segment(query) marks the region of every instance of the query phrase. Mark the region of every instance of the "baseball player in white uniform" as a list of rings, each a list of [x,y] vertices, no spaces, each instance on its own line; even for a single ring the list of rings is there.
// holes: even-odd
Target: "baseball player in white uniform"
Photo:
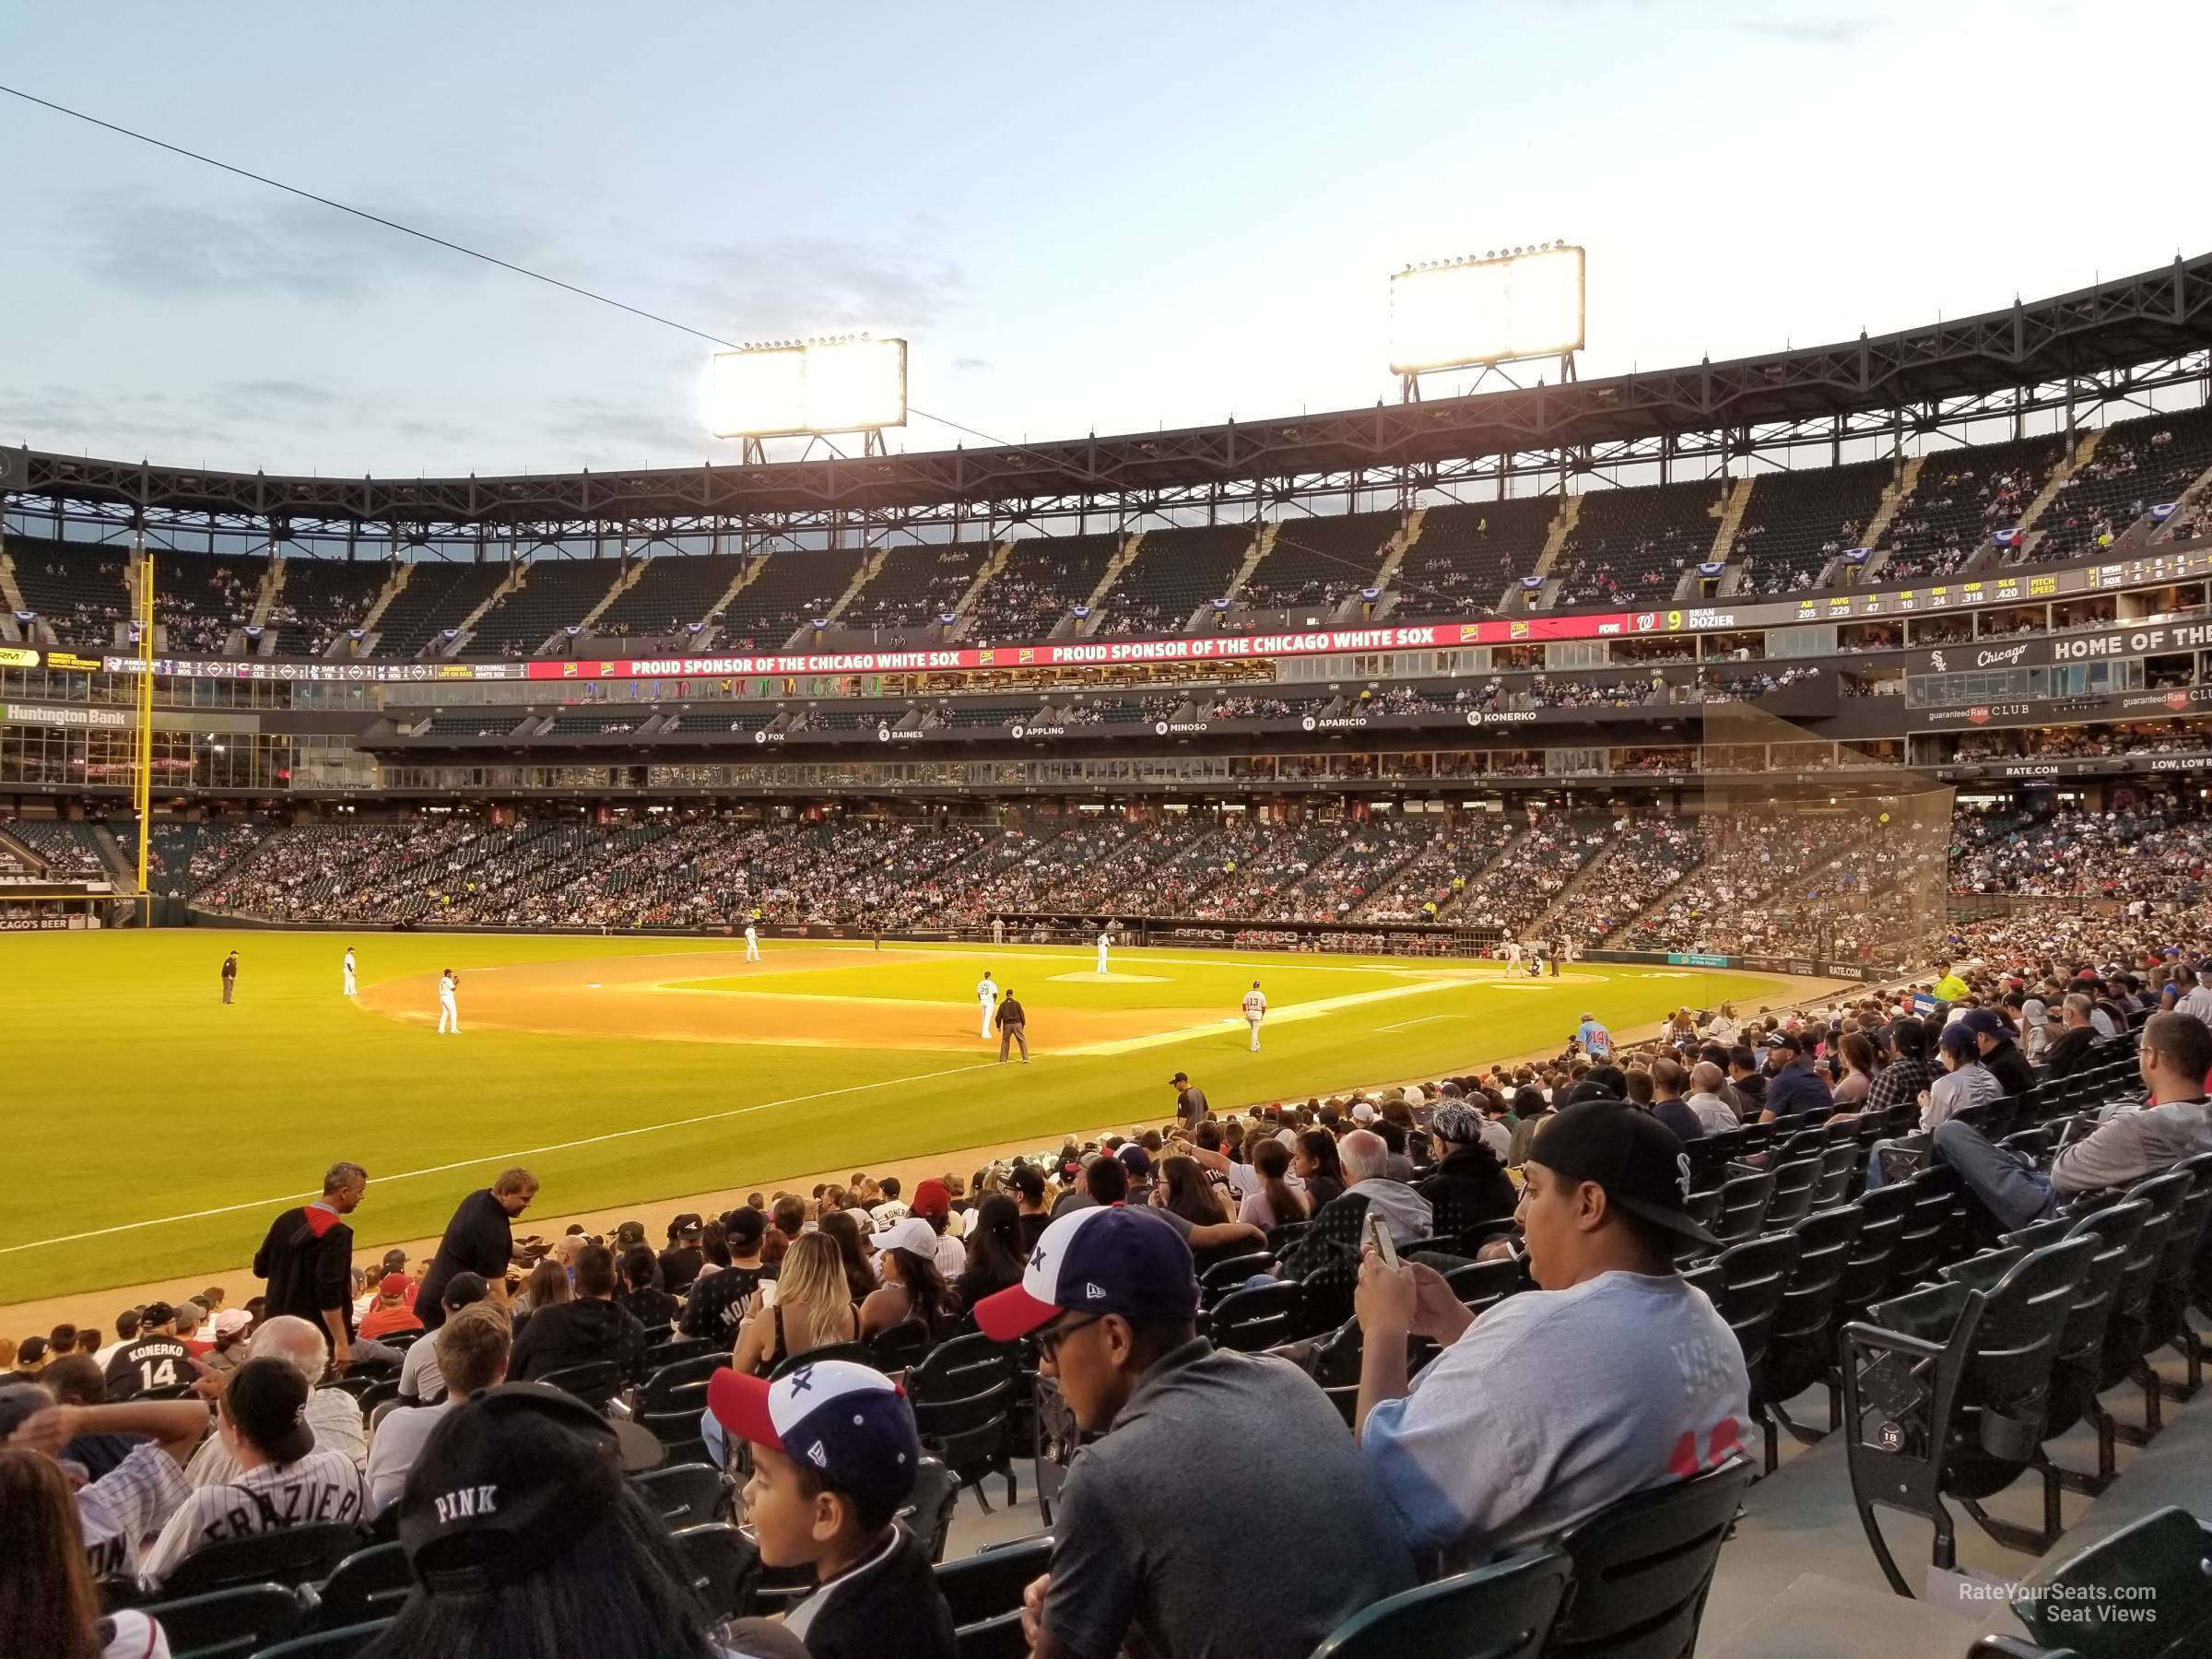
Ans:
[[[1522,947],[1518,939],[1509,939],[1507,946],[1507,959],[1510,971],[1518,969],[1522,966],[1523,955]]]
[[[1260,1025],[1266,1011],[1267,1005],[1259,982],[1255,980],[1242,1000],[1241,1007],[1251,1033],[1250,1052],[1260,1052]]]
[[[759,962],[761,959],[757,927],[754,922],[748,919],[744,930],[745,947],[745,960],[748,962]]]
[[[1096,947],[1097,952],[1095,971],[1101,976],[1109,973],[1109,958],[1111,940],[1111,934],[1103,931],[1097,936]]]
[[[985,971],[976,988],[980,1014],[981,1036],[987,1041],[992,1037],[995,1008],[1001,994],[1000,989],[989,971]]]
[[[437,1030],[439,1034],[459,1034],[461,1030],[457,1009],[457,974],[449,968],[441,971],[439,982],[439,996],[440,1011]]]
[[[357,993],[356,958],[352,947],[348,947],[343,956],[343,995],[349,997],[355,996]]]

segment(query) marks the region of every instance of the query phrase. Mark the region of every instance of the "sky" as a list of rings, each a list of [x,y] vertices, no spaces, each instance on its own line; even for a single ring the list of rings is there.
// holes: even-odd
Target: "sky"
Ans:
[[[1881,333],[2056,293],[2212,248],[2212,206],[2189,69],[2212,56],[2212,8],[2199,4],[1570,0],[1427,5],[1230,4],[835,6],[488,4],[320,7],[238,3],[213,27],[194,7],[15,6],[0,18],[0,82],[485,251],[734,342],[860,329],[909,338],[912,405],[1006,442],[1135,431],[1368,405],[1396,391],[1388,371],[1388,275],[1406,264],[1560,238],[1589,250],[1586,377]],[[3,96],[0,100],[0,443],[186,465],[401,477],[735,461],[700,414],[708,343]],[[980,441],[918,414],[887,438],[894,452]]]

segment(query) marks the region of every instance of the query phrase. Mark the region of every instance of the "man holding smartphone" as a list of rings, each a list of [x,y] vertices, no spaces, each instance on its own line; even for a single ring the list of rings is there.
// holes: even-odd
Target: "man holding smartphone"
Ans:
[[[1750,1427],[1747,1378],[1736,1339],[1705,1296],[1682,1282],[1672,1255],[1680,1239],[1713,1241],[1686,1208],[1690,1166],[1678,1138],[1653,1116],[1615,1100],[1590,1100],[1561,1109],[1533,1145],[1519,1215],[1536,1291],[1508,1297],[1477,1320],[1436,1273],[1416,1263],[1392,1267],[1372,1250],[1363,1261],[1355,1308],[1364,1335],[1358,1418],[1360,1448],[1416,1549],[1440,1548],[1453,1572],[1569,1526],[1622,1498],[1712,1468],[1738,1452]],[[1409,1382],[1406,1338],[1430,1335],[1445,1351]]]
[[[1021,1282],[977,1302],[977,1324],[995,1342],[1035,1335],[1042,1370],[1089,1441],[1068,1470],[1048,1572],[1024,1592],[1024,1627],[1033,1659],[1109,1659],[1125,1652],[1161,1656],[1235,1653],[1241,1659],[1305,1659],[1346,1617],[1414,1584],[1413,1560],[1376,1483],[1318,1387],[1287,1359],[1217,1348],[1195,1332],[1198,1289],[1191,1251],[1155,1211],[1091,1206],[1054,1219],[1031,1249]],[[1273,1442],[1295,1449],[1303,1488],[1327,1495],[1330,1534],[1357,1547],[1316,1549],[1312,1506],[1283,1501],[1281,1464],[1249,1452],[1252,1425],[1265,1423]],[[1248,1571],[1223,1572],[1219,1541],[1230,1526]]]

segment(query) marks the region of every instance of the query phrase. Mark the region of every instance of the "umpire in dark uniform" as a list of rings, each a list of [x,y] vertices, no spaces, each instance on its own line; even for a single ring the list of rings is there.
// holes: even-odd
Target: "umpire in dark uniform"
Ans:
[[[1030,1056],[1026,1037],[1026,1015],[1009,985],[998,1006],[994,1018],[1001,1036],[999,1062],[1007,1063],[1010,1045],[1018,1045],[1023,1064],[1029,1063]]]
[[[222,1001],[226,1005],[232,1004],[234,988],[238,969],[238,952],[232,949],[226,957],[221,967]]]

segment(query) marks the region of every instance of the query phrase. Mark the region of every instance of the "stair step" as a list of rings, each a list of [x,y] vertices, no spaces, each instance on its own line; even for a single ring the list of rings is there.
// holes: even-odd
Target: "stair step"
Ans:
[[[1709,1615],[1696,1649],[1698,1659],[1771,1659],[1785,1653],[1792,1659],[1861,1659],[1875,1653],[1885,1659],[1959,1659],[1976,1636],[1989,1628],[2018,1635],[2017,1622],[1994,1606],[1990,1619],[1975,1620],[1936,1606],[1807,1571],[1795,1577],[1735,1634],[1715,1642]],[[1733,1544],[1723,1547],[1724,1564]]]

